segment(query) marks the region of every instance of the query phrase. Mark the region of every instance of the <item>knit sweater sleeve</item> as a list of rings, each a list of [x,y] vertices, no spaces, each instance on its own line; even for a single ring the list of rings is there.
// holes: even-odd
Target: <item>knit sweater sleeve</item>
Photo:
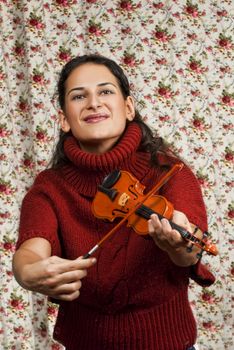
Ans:
[[[190,222],[196,225],[204,232],[208,230],[207,217],[206,210],[199,182],[191,170],[185,164],[181,171],[175,175],[163,186],[161,194],[170,201],[173,205],[175,210],[183,212],[188,218]],[[201,286],[208,286],[214,283],[215,279],[214,275],[210,272],[206,266],[199,260],[197,264],[192,266],[190,269],[190,277]]]
[[[50,254],[60,256],[61,254],[61,249],[58,234],[58,223],[55,211],[50,197],[47,193],[46,187],[46,181],[42,180],[43,176],[39,175],[31,188],[25,196],[22,202],[20,218],[19,229],[19,235],[16,247],[17,250],[23,242],[29,239],[37,237],[43,238],[49,241],[51,245],[52,253]]]

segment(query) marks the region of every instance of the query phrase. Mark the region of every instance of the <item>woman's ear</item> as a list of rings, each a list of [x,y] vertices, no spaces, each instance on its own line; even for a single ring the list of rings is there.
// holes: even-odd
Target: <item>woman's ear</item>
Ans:
[[[129,121],[132,121],[134,119],[135,115],[135,108],[134,101],[132,96],[128,96],[125,102],[126,102],[126,116]]]
[[[60,109],[58,113],[59,113],[59,122],[61,129],[65,132],[69,132],[70,130],[70,126],[64,113],[61,109]]]

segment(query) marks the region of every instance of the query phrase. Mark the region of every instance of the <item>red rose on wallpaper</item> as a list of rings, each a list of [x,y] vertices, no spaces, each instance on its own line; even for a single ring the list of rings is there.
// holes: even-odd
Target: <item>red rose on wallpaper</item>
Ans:
[[[225,90],[223,90],[221,100],[222,104],[226,105],[231,107],[234,106],[234,93],[230,93]]]
[[[188,65],[187,66],[190,71],[198,74],[203,73],[209,70],[207,69],[209,68],[206,68],[202,67],[202,63],[201,60],[194,58],[196,57],[190,56]]]
[[[157,9],[160,9],[164,7],[165,6],[164,3],[160,2],[156,3],[153,3],[153,7]]]
[[[160,117],[159,115],[159,120],[163,122],[169,121],[171,118],[169,115],[161,115]]]
[[[159,82],[157,92],[159,96],[166,99],[170,99],[173,95],[171,88],[171,86],[169,85],[167,85],[161,82]]]
[[[45,24],[44,26],[41,16],[36,16],[35,14],[31,13],[30,16],[30,18],[28,22],[29,26],[30,26],[39,30],[45,28]]]
[[[63,47],[60,47],[59,50],[58,56],[60,60],[65,61],[65,62],[70,60],[72,56],[72,55],[70,50]]]
[[[195,97],[197,97],[201,95],[201,92],[198,90],[191,90],[191,95]]]
[[[214,332],[215,328],[214,323],[212,321],[208,321],[206,322],[202,322],[202,326],[206,329],[211,330],[209,331],[213,330]]]
[[[3,245],[3,249],[7,251],[14,252],[15,248],[15,244],[13,242],[9,241],[8,242],[4,242]]]
[[[6,77],[6,75],[3,71],[2,67],[0,67],[0,80],[4,80]]]
[[[231,67],[227,65],[220,67],[220,72],[225,74],[226,73],[231,73]]]
[[[215,302],[215,299],[213,293],[209,291],[204,291],[201,296],[202,300],[206,302],[210,303],[210,304]]]
[[[205,15],[205,11],[201,12],[202,11],[199,11],[198,5],[193,3],[192,1],[188,1],[187,0],[186,5],[184,8],[185,13],[190,16],[194,18],[201,17],[199,16],[203,16]]]
[[[156,59],[156,63],[160,65],[164,65],[167,64],[167,59],[165,58],[159,58],[161,59]]]
[[[135,56],[132,54],[127,54],[127,52],[124,56],[123,61],[124,64],[131,67],[134,67],[136,64]]]
[[[198,10],[198,6],[196,5],[189,5],[185,7],[185,9],[186,13],[192,16],[193,17],[198,17],[199,13]]]
[[[232,49],[233,47],[232,40],[231,36],[227,36],[222,33],[219,36],[218,43],[219,47],[221,47],[223,49]]]
[[[9,195],[13,194],[14,190],[13,190],[9,181],[7,182],[8,181],[4,181],[0,179],[0,196],[1,194],[5,195]]]
[[[234,219],[234,208],[231,208],[228,212],[228,216],[230,219]]]
[[[19,310],[23,310],[25,308],[25,304],[22,300],[21,298],[15,298],[13,297],[9,302],[10,306],[15,309]]]
[[[24,328],[21,326],[17,327],[14,327],[14,332],[17,334],[25,333],[23,332],[25,331]]]
[[[197,35],[194,33],[189,33],[187,34],[188,40],[189,38],[192,42],[192,40],[196,40],[197,39]]]
[[[56,306],[48,306],[47,311],[48,315],[57,316],[58,310]]]
[[[10,212],[6,211],[7,212],[0,212],[0,218],[5,219],[12,217],[11,216]]]
[[[132,29],[129,27],[125,28],[122,28],[121,31],[123,34],[127,34],[131,33]]]
[[[24,57],[25,53],[25,52],[24,44],[22,43],[16,42],[16,44],[14,48],[14,52],[16,55],[16,56],[20,57]]]
[[[225,159],[230,162],[233,162],[234,158],[234,152],[231,148],[227,147],[225,149]]]
[[[28,157],[25,157],[24,161],[23,159],[23,166],[26,168],[32,169],[34,166],[34,161],[33,163],[32,158]]]
[[[36,138],[41,141],[45,141],[46,137],[45,133],[42,131],[38,131],[36,134]]]
[[[202,120],[203,119],[200,119],[196,118],[198,119],[193,119],[193,126],[198,129],[202,130],[204,127]]]
[[[33,82],[34,82],[39,85],[44,85],[45,83],[44,74],[36,68],[34,68],[33,71],[32,78]]]
[[[63,30],[67,29],[68,27],[67,23],[63,22],[62,23],[58,23],[57,26],[58,29]]]
[[[67,0],[56,0],[56,2],[57,4],[62,6],[65,7],[69,6],[69,1]]]
[[[0,138],[3,137],[7,137],[11,135],[11,130],[10,132],[7,128],[7,124],[5,122],[4,124],[0,124]]]
[[[120,2],[120,8],[124,10],[129,11],[133,10],[133,6],[131,1],[124,1],[124,0]]]
[[[208,176],[205,174],[204,174],[202,170],[198,170],[197,173],[197,177],[198,181],[203,188],[208,188],[210,187],[209,180]]]
[[[98,36],[96,37],[102,36],[103,33],[101,27],[100,23],[96,23],[93,21],[89,21],[88,30],[89,34],[93,35],[94,36]]]
[[[44,81],[43,76],[42,74],[34,74],[33,77],[32,76],[34,82],[41,84],[43,84]]]
[[[29,105],[27,100],[22,96],[20,96],[19,99],[19,101],[17,105],[20,111],[23,112],[27,112],[29,109]]]
[[[171,35],[169,35],[167,29],[162,29],[161,27],[157,26],[156,27],[154,33],[153,32],[154,37],[156,40],[164,43],[169,41],[170,40],[174,37],[175,37],[175,34]]]

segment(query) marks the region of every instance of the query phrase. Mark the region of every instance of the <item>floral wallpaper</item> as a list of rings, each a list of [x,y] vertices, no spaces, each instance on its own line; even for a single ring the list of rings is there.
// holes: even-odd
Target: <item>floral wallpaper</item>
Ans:
[[[38,172],[46,167],[51,156],[58,135],[56,94],[55,87],[59,72],[64,64],[72,57],[86,53],[100,53],[116,60],[128,75],[140,112],[151,127],[173,145],[174,149],[190,164],[201,184],[208,213],[210,233],[213,241],[217,244],[220,254],[214,258],[204,254],[202,258],[216,276],[216,282],[211,288],[203,288],[191,283],[190,298],[198,323],[198,343],[201,349],[219,350],[234,349],[233,336],[233,289],[234,263],[232,246],[234,241],[233,232],[234,205],[233,198],[233,128],[234,86],[233,82],[234,54],[233,20],[234,8],[232,0],[211,1],[207,0],[190,1],[180,0],[159,1],[155,0],[52,0],[0,0],[0,191],[0,347],[5,350],[63,349],[52,340],[52,331],[57,312],[56,305],[47,302],[46,298],[39,294],[28,292],[20,287],[13,277],[11,264],[16,242],[21,200]]]

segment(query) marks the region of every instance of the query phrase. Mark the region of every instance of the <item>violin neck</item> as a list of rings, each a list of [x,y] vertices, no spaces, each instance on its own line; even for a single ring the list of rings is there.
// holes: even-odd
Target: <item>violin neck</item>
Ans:
[[[169,220],[169,222],[172,228],[178,231],[184,239],[190,240],[191,242],[195,242],[200,243],[200,239],[195,236],[189,232],[185,229],[180,226]],[[136,214],[146,219],[147,220],[149,220],[151,215],[153,214],[157,214],[160,220],[164,218],[166,218],[160,214],[156,212],[150,208],[144,205],[142,205],[136,210]],[[195,229],[195,231],[194,234],[196,231]]]

